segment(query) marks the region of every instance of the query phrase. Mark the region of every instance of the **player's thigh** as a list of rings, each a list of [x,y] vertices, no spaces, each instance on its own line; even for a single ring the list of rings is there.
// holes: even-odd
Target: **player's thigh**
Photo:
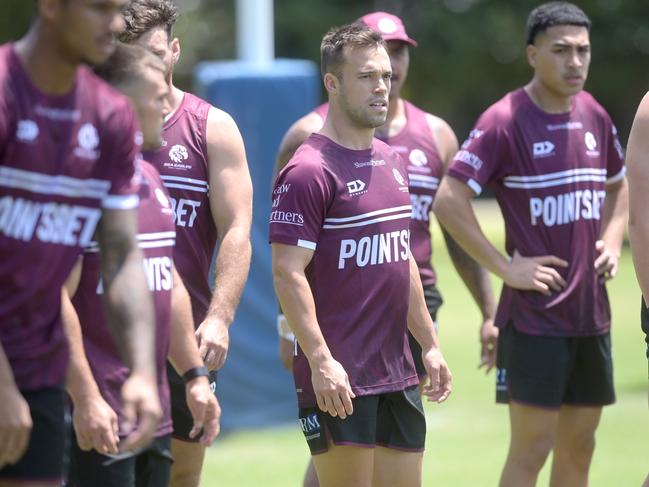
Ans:
[[[511,450],[523,454],[530,449],[538,450],[538,453],[543,453],[551,449],[555,441],[559,418],[559,409],[549,409],[533,406],[512,401],[509,406],[511,434]]]
[[[615,395],[613,375],[613,368],[610,333],[600,335],[575,338],[574,362],[567,383],[564,399],[564,404],[576,406],[601,407],[615,402]]]
[[[200,443],[188,442],[173,438],[171,441],[171,449],[173,460],[171,472],[172,479],[187,475],[200,475],[205,455],[205,446]]]
[[[67,419],[65,393],[61,388],[47,388],[36,391],[28,391],[22,393],[29,406],[33,425],[27,450],[21,459],[15,464],[0,469],[0,486],[19,485],[23,486],[52,485],[60,485],[63,477],[67,454],[69,428]]]
[[[404,487],[416,487],[421,486],[422,480],[422,471],[423,451],[419,452],[410,452],[381,447],[377,447],[374,453],[373,487],[391,487],[395,486]]]
[[[556,443],[556,448],[565,448],[572,450],[575,448],[593,448],[595,439],[595,432],[600,422],[602,410],[602,407],[584,407],[565,405],[560,408],[559,414]]]
[[[141,454],[137,457],[135,465],[136,487],[168,487],[170,480],[171,466],[173,462],[171,450],[171,435],[164,435],[166,436],[156,438],[146,451]]]
[[[372,484],[372,475],[374,463],[374,448],[368,448],[352,446],[339,446],[331,443],[327,451],[313,456],[313,460],[319,482],[321,487],[370,487]]]

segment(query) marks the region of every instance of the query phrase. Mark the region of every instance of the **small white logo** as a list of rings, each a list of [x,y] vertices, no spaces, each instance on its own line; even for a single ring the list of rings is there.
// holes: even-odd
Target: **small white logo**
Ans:
[[[171,147],[169,152],[169,156],[172,161],[178,163],[188,159],[188,153],[187,148],[182,145],[178,144]]]
[[[91,123],[87,123],[82,125],[78,133],[78,143],[80,148],[87,151],[91,151],[97,148],[99,144],[99,136],[97,130]]]
[[[18,139],[24,142],[30,142],[34,140],[38,137],[39,131],[38,125],[34,121],[30,120],[22,120],[18,122],[16,135]]]
[[[593,133],[589,131],[588,130],[585,134],[585,143],[589,151],[593,151],[595,150],[597,146],[597,142]]]
[[[461,149],[467,149],[470,145],[472,141],[477,139],[481,137],[484,133],[484,131],[477,129],[472,129],[470,133],[468,138],[464,141],[461,147]]]
[[[358,179],[350,182],[346,182],[349,193],[349,195],[353,195],[360,194],[364,190],[366,185],[365,184],[362,180]]]
[[[156,197],[160,203],[164,208],[169,208],[170,204],[168,199],[164,193],[160,188],[155,188],[154,192],[156,196]]]
[[[401,186],[405,186],[405,180],[398,170],[395,168],[393,168],[393,174],[396,180]]]
[[[392,19],[388,18],[381,18],[379,21],[377,26],[381,33],[386,34],[390,34],[395,32],[398,30],[398,26],[396,24]]]
[[[409,158],[410,162],[414,165],[420,167],[429,164],[425,153],[420,149],[413,149],[410,153]]]
[[[97,129],[90,123],[85,123],[80,128],[77,135],[78,146],[74,151],[75,155],[80,158],[92,160],[97,160],[99,157],[99,151],[96,150],[100,143],[99,135]]]
[[[141,146],[143,144],[144,138],[143,140],[143,135],[141,131],[136,131],[135,134],[134,138],[134,142],[137,146]]]
[[[534,158],[546,157],[552,155],[556,146],[552,142],[548,141],[544,141],[540,142],[533,143],[533,154]]]

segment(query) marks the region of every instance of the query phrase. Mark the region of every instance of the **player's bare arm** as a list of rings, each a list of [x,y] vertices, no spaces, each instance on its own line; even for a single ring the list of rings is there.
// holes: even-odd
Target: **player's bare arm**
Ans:
[[[408,328],[422,348],[422,358],[428,374],[429,382],[424,387],[422,392],[431,401],[442,402],[446,400],[451,392],[452,375],[441,352],[439,343],[432,319],[426,305],[419,273],[415,259],[411,255],[409,259],[410,275],[410,286],[408,316]]]
[[[154,335],[152,298],[146,284],[146,280],[142,263],[143,256],[135,241],[138,225],[137,210],[105,210],[98,228],[98,241],[101,253],[101,268],[104,291],[106,318],[113,332],[116,344],[126,364],[131,368],[132,372],[122,388],[123,409],[127,424],[122,425],[125,432],[132,431],[124,441],[119,449],[126,450],[135,449],[149,442],[153,436],[162,414],[157,391],[154,355]],[[139,419],[138,429],[133,429]]]
[[[596,249],[599,254],[594,263],[598,275],[605,280],[611,279],[617,274],[627,220],[628,208],[628,184],[624,177],[622,180],[606,185],[606,195],[602,212],[602,229],[600,238],[596,243]]]
[[[490,278],[488,272],[469,255],[453,238],[443,226],[440,226],[444,237],[448,252],[454,266],[477,305],[482,315],[482,321],[479,335],[481,346],[479,367],[485,367],[487,374],[496,364],[498,330],[494,323],[496,304]],[[427,118],[443,160],[445,174],[458,150],[458,141],[451,127],[441,118],[428,114]]]
[[[273,182],[277,175],[289,161],[300,145],[312,134],[320,130],[324,122],[320,116],[316,113],[311,112],[298,120],[291,126],[282,139],[276,160],[273,176]]]
[[[179,275],[174,266],[173,271],[174,282],[171,299],[171,332],[168,358],[181,377],[185,372],[204,366],[200,355],[194,332],[190,297]],[[203,430],[200,440],[206,446],[211,444],[219,432],[221,411],[219,403],[211,390],[207,375],[199,375],[186,383],[186,400],[194,420],[194,425],[189,434],[190,438],[194,438]]]
[[[219,248],[216,260],[215,282],[214,291],[206,317],[196,331],[200,351],[207,367],[211,370],[220,369],[226,360],[229,343],[228,329],[233,320],[248,273],[251,258],[250,229],[252,217],[252,185],[248,169],[243,142],[236,124],[227,113],[211,107],[207,123],[207,139],[209,163],[209,190],[210,206],[219,237]]]
[[[649,95],[645,95],[638,108],[630,134],[627,149],[629,208],[629,236],[636,275],[646,303],[649,302],[649,251],[649,220],[646,216],[646,199],[649,192],[649,135]]]
[[[33,425],[28,404],[18,389],[9,363],[1,343],[0,344],[0,404],[2,404],[3,412],[0,416],[0,468],[18,462],[22,457],[28,447],[31,430]]]
[[[319,408],[323,411],[343,419],[354,412],[351,400],[356,395],[352,392],[347,374],[343,367],[332,355],[321,332],[316,316],[314,299],[304,271],[313,257],[313,251],[305,248],[277,243],[272,243],[273,279],[276,293],[290,325],[310,365],[314,390]]]
[[[118,417],[116,413],[104,399],[94,378],[84,348],[80,321],[76,311],[71,301],[77,290],[82,270],[83,262],[80,258],[70,274],[62,290],[62,295],[61,299],[62,307],[61,311],[63,324],[70,348],[70,360],[67,373],[66,388],[74,406],[72,418],[74,430],[79,447],[83,450],[95,450],[101,454],[118,453],[119,435]]]
[[[439,221],[460,245],[480,264],[486,269],[500,277],[509,286],[516,289],[530,290],[548,295],[565,287],[566,283],[555,267],[568,267],[568,262],[553,255],[541,256],[522,256],[515,250],[511,260],[503,256],[484,235],[471,204],[474,193],[468,186],[452,176],[447,176],[443,180],[437,193],[434,204],[434,211]]]

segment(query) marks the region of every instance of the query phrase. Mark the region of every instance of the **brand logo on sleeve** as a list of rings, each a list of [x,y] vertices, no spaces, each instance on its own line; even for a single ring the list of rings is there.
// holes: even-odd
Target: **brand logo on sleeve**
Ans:
[[[473,129],[470,133],[468,138],[464,141],[461,147],[463,149],[464,149],[468,148],[472,141],[481,137],[484,133],[484,131],[477,129]]]
[[[25,142],[32,142],[37,138],[39,134],[39,130],[38,126],[35,121],[29,120],[22,120],[18,122],[16,136],[20,141]]]
[[[396,180],[401,186],[405,186],[405,180],[398,170],[395,168],[393,168],[393,174]]]
[[[466,150],[461,150],[455,155],[455,160],[466,164],[474,168],[478,172],[484,164],[482,160],[475,154]]]
[[[365,189],[366,185],[362,180],[358,179],[357,180],[351,181],[346,183],[348,190],[350,196],[353,196],[365,193],[364,189]]]
[[[555,146],[552,142],[548,141],[542,141],[540,142],[535,142],[532,147],[533,157],[536,158],[548,157],[549,156],[554,155]]]

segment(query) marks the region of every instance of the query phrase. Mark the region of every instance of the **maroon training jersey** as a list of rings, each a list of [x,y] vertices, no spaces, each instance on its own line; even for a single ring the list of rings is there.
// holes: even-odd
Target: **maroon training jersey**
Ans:
[[[532,334],[555,336],[581,336],[605,333],[610,328],[610,309],[605,286],[600,281],[594,269],[594,262],[597,257],[595,244],[599,237],[607,184],[621,180],[625,173],[622,150],[615,128],[605,110],[586,91],[574,96],[571,111],[561,114],[549,114],[541,110],[523,89],[518,89],[491,106],[480,118],[470,136],[456,156],[449,174],[465,182],[478,194],[486,184],[490,184],[503,213],[506,230],[506,250],[511,257],[516,249],[523,256],[555,255],[569,262],[569,268],[556,268],[568,283],[563,290],[548,297],[536,292],[515,290],[504,285],[496,320],[499,327],[511,321],[516,329]]]
[[[185,93],[180,106],[165,124],[163,130],[164,146],[156,152],[145,152],[143,157],[157,168],[170,195],[176,223],[177,241],[174,257],[178,271],[190,295],[195,325],[197,328],[205,317],[211,298],[211,290],[208,279],[209,271],[217,238],[217,231],[210,208],[209,195],[208,159],[206,140],[206,126],[210,104],[191,94]]]
[[[408,101],[404,100],[406,124],[397,135],[386,137],[376,136],[392,147],[408,163],[409,188],[412,207],[412,220],[410,224],[410,241],[411,251],[417,263],[423,286],[436,284],[437,279],[432,264],[432,236],[430,232],[430,216],[432,212],[432,204],[440,181],[444,173],[444,164],[441,158],[428,121],[426,113]],[[328,109],[328,102],[316,108],[312,111],[326,120]]]
[[[31,82],[11,44],[0,46],[0,340],[11,365],[18,386],[22,391],[62,385],[67,365],[68,351],[60,316],[60,289],[82,249],[90,243],[101,214],[101,209],[131,209],[137,207],[138,178],[134,176],[135,160],[140,148],[136,141],[137,121],[128,101],[84,67],[78,68],[74,86],[67,95],[48,96],[40,92]]]
[[[318,323],[333,357],[342,364],[348,375],[353,391],[359,396],[397,391],[418,383],[407,338],[407,315],[409,296],[409,224],[411,212],[406,166],[397,153],[384,143],[375,139],[369,150],[347,150],[321,134],[312,134],[277,177],[270,219],[270,241],[307,248],[314,251],[313,257],[305,272],[314,297]],[[299,406],[314,406],[316,402],[311,381],[311,372],[304,354],[298,347],[293,370]]]
[[[148,162],[141,161],[143,179],[140,191],[139,227],[137,239],[144,256],[144,266],[149,288],[154,301],[156,332],[155,339],[157,381],[163,413],[156,435],[161,436],[172,432],[169,390],[166,369],[166,359],[169,347],[171,320],[171,296],[173,285],[172,261],[175,232],[171,206],[166,191],[156,170]],[[72,300],[80,320],[85,350],[95,379],[104,398],[118,415],[121,424],[123,418],[121,389],[130,372],[119,356],[110,328],[101,311],[103,288],[100,271],[100,259],[98,245],[94,243],[84,252],[82,273],[77,291]]]

